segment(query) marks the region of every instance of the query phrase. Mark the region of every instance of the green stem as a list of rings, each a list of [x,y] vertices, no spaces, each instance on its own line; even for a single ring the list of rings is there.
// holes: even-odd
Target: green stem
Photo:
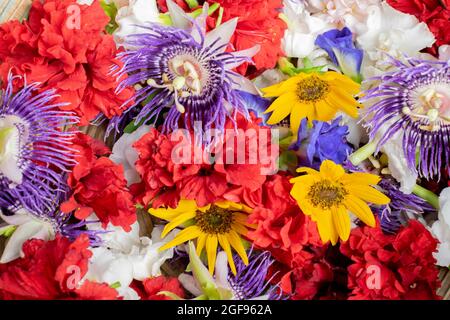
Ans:
[[[372,141],[357,150],[349,156],[349,159],[353,165],[357,166],[358,165],[365,160],[370,156],[376,151],[376,143]]]
[[[297,74],[295,71],[296,67],[288,60],[289,59],[284,57],[278,59],[278,64],[280,71],[287,75],[291,76],[295,76]]]
[[[220,26],[221,24],[222,23],[224,10],[223,7],[220,7],[218,17],[216,21],[216,27]]]
[[[185,0],[188,5],[190,9],[193,9],[199,6],[199,4],[197,0]]]
[[[424,200],[430,204],[435,208],[439,210],[439,199],[437,195],[431,191],[422,187],[422,186],[416,184],[413,189],[412,192],[413,193]]]
[[[208,11],[208,15],[211,16],[218,8],[219,10],[220,5],[219,3],[214,3],[209,7]]]

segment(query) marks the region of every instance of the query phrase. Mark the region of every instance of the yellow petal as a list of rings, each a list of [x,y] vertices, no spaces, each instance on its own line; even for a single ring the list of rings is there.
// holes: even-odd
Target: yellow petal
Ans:
[[[278,123],[285,119],[290,113],[292,109],[292,106],[287,105],[283,105],[274,110],[273,112],[267,121],[267,124],[273,125]]]
[[[205,246],[207,236],[208,235],[203,233],[201,234],[200,234],[197,240],[196,252],[198,256],[200,256]]]
[[[301,167],[296,170],[299,173],[315,174],[319,174],[320,173],[316,170],[308,167]],[[291,181],[295,179],[294,177],[292,180],[291,178]]]
[[[375,227],[376,223],[374,216],[371,210],[367,204],[366,203],[355,196],[348,194],[344,200],[344,204],[347,209],[362,221],[362,222],[371,227]]]
[[[248,265],[249,261],[248,260],[247,254],[244,247],[242,243],[242,239],[239,236],[235,231],[231,230],[227,235],[228,240],[231,245],[241,258],[245,265]]]
[[[285,108],[288,107],[288,109],[292,109],[292,106],[296,103],[297,99],[297,97],[295,93],[291,92],[288,92],[278,97],[264,112],[265,113],[269,113],[281,108]]]
[[[337,109],[325,101],[320,101],[315,104],[315,107],[317,116],[316,120],[323,121],[328,121],[333,119],[336,113]]]
[[[278,84],[273,85],[262,89],[260,90],[264,93],[264,97],[274,97],[279,96],[285,93],[290,91],[292,92],[296,91],[298,83],[298,82],[302,80],[305,76],[301,74],[298,75],[290,78]]]
[[[177,208],[173,209],[174,208],[160,208],[156,209],[150,208],[148,211],[149,213],[158,218],[170,221],[178,216],[183,213],[188,212],[196,211],[197,210],[197,206],[195,200],[180,200],[179,204],[178,204]]]
[[[231,250],[230,244],[226,236],[220,234],[219,233],[218,238],[220,245],[224,250],[227,256],[227,259],[231,270],[234,275],[237,273]]]
[[[327,160],[323,161],[320,167],[320,175],[324,178],[336,182],[345,174],[345,171],[342,166],[336,164],[332,161],[330,160]]]
[[[359,93],[361,89],[361,85],[357,83],[348,77],[344,75],[337,73],[335,73],[334,78],[335,79],[329,80],[330,84],[332,85],[340,88],[352,95],[355,95]]]
[[[232,229],[236,231],[238,233],[245,236],[246,235],[248,231],[246,227],[239,223],[233,223],[232,225]]]
[[[161,237],[165,237],[169,232],[178,226],[195,217],[196,216],[196,212],[195,211],[191,211],[191,212],[182,213],[177,217],[173,219],[165,226],[163,231],[161,235]]]
[[[345,174],[343,178],[341,178],[341,182],[344,184],[366,185],[377,185],[381,179],[378,175],[373,174],[356,172],[357,173]]]
[[[384,205],[389,203],[390,201],[389,197],[388,197],[381,192],[372,187],[365,185],[347,185],[346,188],[350,193],[359,198],[370,203],[376,204],[379,205]]]
[[[330,241],[334,246],[337,242],[338,236],[338,234],[336,231],[334,226],[331,212],[328,210],[323,210],[321,214],[315,215],[316,220],[319,233],[320,236],[323,243]]]
[[[208,235],[206,241],[206,248],[208,264],[208,268],[210,273],[213,274],[215,266],[215,264],[217,253],[218,240],[216,235]]]
[[[351,228],[351,224],[349,215],[347,211],[344,207],[340,206],[337,208],[333,208],[332,211],[333,221],[340,239],[344,241],[347,241],[349,237]]]
[[[173,240],[165,244],[164,246],[160,247],[159,251],[162,251],[178,245],[190,240],[196,238],[202,234],[201,229],[197,226],[191,226],[187,228],[178,233]]]
[[[341,90],[334,88],[327,99],[327,101],[328,101],[333,104],[336,108],[338,108],[343,111],[347,114],[354,118],[358,118],[358,111],[357,106],[359,106],[359,103],[351,96]]]
[[[297,139],[297,135],[300,125],[301,121],[306,117],[307,117],[308,111],[307,107],[303,104],[299,103],[296,103],[292,109],[291,111],[290,118],[290,123],[291,129],[294,135],[295,139]]]

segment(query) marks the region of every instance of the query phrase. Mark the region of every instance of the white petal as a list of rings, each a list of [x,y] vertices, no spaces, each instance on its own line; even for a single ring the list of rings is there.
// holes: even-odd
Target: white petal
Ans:
[[[248,49],[231,53],[233,57],[237,58],[236,62],[232,63],[227,63],[226,68],[227,70],[231,70],[239,66],[245,62],[243,59],[238,59],[247,57],[250,58],[257,54],[260,50],[261,46],[259,44]]]
[[[0,216],[4,221],[10,225],[21,225],[25,223],[33,220],[25,209],[20,209],[12,215],[4,215],[1,209],[0,210]]]
[[[205,40],[205,46],[209,46],[218,39],[219,39],[215,44],[213,48],[218,48],[223,46],[220,52],[225,52],[227,45],[230,41],[231,38],[235,31],[238,22],[238,18],[233,18],[220,25],[220,26],[207,33]]]
[[[172,21],[174,27],[186,30],[190,29],[192,25],[191,18],[175,3],[171,0],[167,0],[167,5]]]
[[[17,228],[7,242],[2,256],[0,260],[0,263],[7,263],[16,259],[20,257],[22,251],[22,247],[25,242],[30,239],[34,237],[34,235],[40,232],[43,227],[43,225],[35,221],[30,221],[21,225]]]
[[[215,269],[215,276],[216,282],[220,287],[228,289],[230,288],[230,286],[228,282],[228,273],[229,273],[227,256],[225,252],[224,251],[220,251],[217,255]]]
[[[201,290],[200,290],[196,281],[193,276],[189,275],[183,273],[178,276],[178,279],[185,289],[190,292],[190,293],[196,297],[197,297],[203,294]]]
[[[258,95],[260,94],[257,89],[253,82],[246,78],[238,74],[233,72],[229,72],[228,74],[232,81],[232,88],[235,89],[248,92],[253,94]]]

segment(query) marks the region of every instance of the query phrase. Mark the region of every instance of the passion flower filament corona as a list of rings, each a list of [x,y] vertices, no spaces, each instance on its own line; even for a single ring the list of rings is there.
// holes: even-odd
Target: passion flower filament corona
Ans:
[[[134,98],[135,105],[125,112],[137,113],[135,123],[155,119],[167,110],[164,125],[165,132],[176,130],[182,121],[185,128],[193,128],[195,122],[200,122],[204,131],[212,128],[223,129],[226,119],[235,117],[238,112],[248,117],[248,112],[238,90],[243,90],[253,93],[258,93],[250,81],[232,70],[245,62],[251,62],[251,57],[258,52],[259,46],[240,52],[225,52],[237,23],[236,19],[229,20],[206,34],[205,18],[208,6],[205,4],[202,15],[196,20],[190,18],[171,0],[168,4],[174,27],[153,24],[142,27],[142,33],[129,36],[126,45],[129,50],[121,54],[120,59],[124,62],[124,66],[118,73],[119,78],[126,73],[130,76],[120,83],[119,90],[129,86],[139,86]],[[112,120],[108,131],[121,127],[122,120],[129,118],[126,114]]]

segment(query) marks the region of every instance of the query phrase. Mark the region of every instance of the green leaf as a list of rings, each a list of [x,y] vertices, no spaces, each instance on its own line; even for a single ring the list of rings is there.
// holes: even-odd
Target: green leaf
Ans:
[[[0,228],[0,236],[5,236],[3,237],[9,238],[14,232],[17,228],[17,226],[13,225],[9,225],[11,226],[5,226],[7,227]]]
[[[121,287],[121,285],[120,281],[118,281],[110,285],[111,288],[116,289]]]
[[[298,164],[298,159],[296,154],[295,152],[291,150],[287,150],[282,153],[281,154],[279,158],[279,169],[285,171],[295,171],[295,167],[296,169]]]
[[[108,3],[107,3],[103,0],[101,1],[100,2],[101,6],[106,14],[110,19],[110,21],[106,27],[106,31],[110,34],[111,34],[118,28],[118,24],[116,22],[116,17],[118,10],[114,2]]]

